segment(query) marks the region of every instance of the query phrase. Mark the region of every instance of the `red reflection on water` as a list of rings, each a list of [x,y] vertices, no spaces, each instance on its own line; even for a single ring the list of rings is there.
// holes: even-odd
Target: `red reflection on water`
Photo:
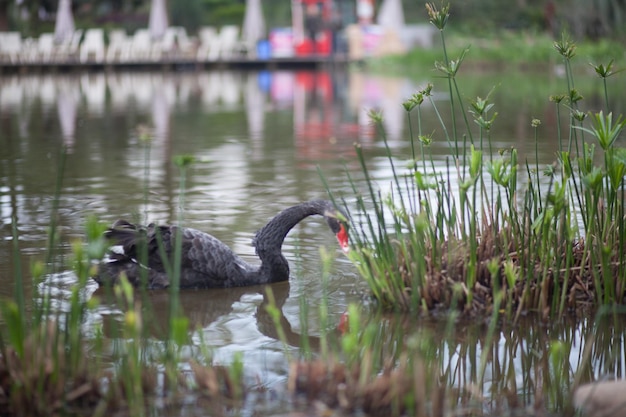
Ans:
[[[338,153],[353,156],[355,152],[354,143],[372,144],[375,134],[375,128],[369,123],[363,123],[361,115],[353,113],[347,98],[350,86],[348,80],[347,74],[339,72],[323,71],[300,71],[292,74],[274,77],[272,84],[272,98],[275,103],[285,104],[290,99],[293,110],[294,126],[294,136],[296,151],[299,157],[309,160],[336,158]]]

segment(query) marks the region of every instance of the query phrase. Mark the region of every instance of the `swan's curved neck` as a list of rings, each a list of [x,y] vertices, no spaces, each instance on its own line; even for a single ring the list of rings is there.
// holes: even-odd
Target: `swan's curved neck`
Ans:
[[[257,254],[261,260],[261,266],[258,272],[266,276],[269,282],[283,281],[289,278],[289,266],[281,251],[284,240],[289,231],[305,218],[314,214],[323,215],[328,208],[327,202],[319,200],[315,200],[285,209],[273,218],[261,229],[257,233],[253,242]]]

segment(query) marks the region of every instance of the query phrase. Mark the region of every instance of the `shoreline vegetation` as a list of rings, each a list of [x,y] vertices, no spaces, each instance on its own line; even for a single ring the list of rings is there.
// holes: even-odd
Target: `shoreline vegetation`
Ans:
[[[294,408],[312,409],[313,415],[334,415],[332,410],[376,416],[407,415],[440,417],[456,411],[476,415],[545,415],[546,410],[572,416],[571,393],[579,385],[620,364],[621,348],[612,343],[613,332],[624,332],[620,306],[626,295],[626,250],[624,178],[626,174],[626,149],[617,147],[626,119],[610,112],[608,81],[620,72],[611,59],[593,66],[606,98],[601,109],[586,109],[576,87],[573,64],[578,49],[565,37],[551,44],[565,69],[564,87],[550,96],[557,115],[569,118],[570,128],[562,131],[557,125],[559,149],[553,164],[540,166],[536,161],[519,161],[516,149],[497,150],[490,141],[490,129],[497,120],[497,103],[491,103],[489,92],[468,102],[456,77],[472,50],[450,48],[443,33],[449,19],[449,6],[426,5],[430,21],[440,30],[443,55],[435,65],[442,90],[447,90],[453,123],[431,132],[422,131],[421,106],[429,105],[439,114],[439,105],[432,100],[433,84],[428,84],[403,103],[410,129],[411,153],[400,165],[388,146],[386,150],[393,173],[391,194],[384,196],[370,176],[361,147],[356,151],[369,187],[362,190],[354,183],[352,196],[333,196],[344,203],[352,220],[350,259],[370,286],[374,307],[351,305],[338,331],[328,322],[328,299],[322,299],[319,351],[303,343],[296,358],[285,349],[290,365],[284,401]],[[0,415],[146,415],[191,401],[216,415],[233,415],[248,395],[241,356],[226,366],[215,366],[204,339],[191,359],[183,352],[193,330],[178,306],[178,288],[172,285],[167,337],[157,343],[150,336],[145,294],[123,281],[111,293],[123,312],[116,339],[107,341],[101,327],[85,329],[86,316],[98,304],[98,298],[82,299],[95,262],[102,259],[107,249],[103,236],[104,226],[92,217],[85,226],[85,241],[74,242],[69,266],[76,276],[67,311],[55,310],[51,291],[37,285],[32,310],[27,309],[21,271],[16,271],[14,298],[0,304],[3,326],[0,335]],[[48,259],[32,266],[33,282],[39,284],[55,269],[53,258],[56,242],[56,203],[51,214]],[[272,286],[267,286],[262,307],[273,319],[279,341],[288,346]],[[428,148],[434,140],[447,141],[450,153],[443,170],[437,168]],[[597,311],[596,319],[582,320],[580,329],[562,323],[573,319],[570,312]],[[187,169],[194,159],[183,156],[174,159],[181,173],[181,208]],[[483,324],[472,333],[459,325],[460,318],[474,315]],[[56,199],[63,198],[64,152],[60,152]],[[555,323],[549,330],[539,322],[522,328],[517,324],[535,315]],[[146,137],[145,199],[148,194],[150,138]],[[14,256],[19,257],[17,217],[12,217]],[[322,252],[324,281],[332,270],[332,257]],[[385,140],[381,113],[371,112],[371,118]],[[415,318],[433,320],[432,329],[416,327]],[[576,343],[585,343],[574,366],[571,358]],[[500,353],[499,338],[506,334],[512,345]],[[305,299],[300,309],[305,330],[309,308]],[[404,320],[385,320],[389,311],[403,314]],[[520,355],[525,375],[519,379],[516,361]],[[534,118],[528,121],[536,133],[542,122]],[[175,277],[180,256],[175,256],[172,271]],[[494,383],[494,375],[506,375]]]
[[[468,58],[463,65],[465,71],[505,71],[511,68],[516,68],[528,71],[544,71],[563,64],[562,60],[554,51],[555,39],[546,32],[510,30],[501,30],[494,34],[482,36],[453,30],[445,35],[446,52],[449,57],[459,57],[465,49],[469,49]],[[442,38],[436,38],[435,47],[428,49],[416,48],[404,54],[394,55],[367,60],[366,65],[368,69],[389,74],[399,74],[414,73],[416,68],[430,70],[435,62],[444,59],[442,53]],[[594,41],[584,40],[576,43],[576,59],[570,63],[575,74],[594,73],[590,63],[614,61],[617,66],[623,67],[626,60],[626,44],[610,38],[602,38]]]
[[[362,220],[351,237],[356,243],[350,257],[368,283],[374,297],[382,308],[397,311],[460,311],[471,314],[493,314],[495,320],[501,312],[507,320],[517,320],[522,313],[537,312],[546,320],[580,309],[588,310],[607,305],[625,303],[626,284],[623,181],[626,170],[626,150],[616,144],[626,123],[622,115],[612,115],[607,80],[617,73],[613,58],[603,64],[594,64],[593,69],[604,91],[602,108],[584,111],[584,99],[577,91],[573,64],[578,47],[565,36],[551,44],[564,65],[565,77],[564,93],[554,92],[548,99],[555,104],[558,121],[565,115],[571,123],[565,132],[557,125],[558,152],[552,165],[539,166],[537,151],[534,161],[518,161],[516,149],[495,149],[492,145],[490,131],[498,116],[496,104],[490,101],[490,94],[470,100],[464,97],[456,76],[472,50],[464,49],[456,56],[449,54],[444,31],[449,15],[447,6],[440,10],[427,3],[430,21],[440,32],[444,60],[435,62],[435,68],[446,85],[453,125],[449,128],[441,121],[440,129],[433,133],[422,132],[421,105],[430,105],[440,115],[437,103],[432,98],[433,84],[429,84],[403,103],[409,125],[412,156],[404,160],[409,169],[398,167],[388,146],[387,153],[392,172],[392,195],[381,195],[369,179],[362,150],[358,148],[359,159],[370,185],[366,191],[354,188],[357,209],[354,217]],[[443,171],[436,169],[429,147],[433,140],[447,141],[450,153]],[[382,122],[385,115],[373,111],[370,116],[386,143]],[[528,120],[535,134],[535,151],[541,119]]]

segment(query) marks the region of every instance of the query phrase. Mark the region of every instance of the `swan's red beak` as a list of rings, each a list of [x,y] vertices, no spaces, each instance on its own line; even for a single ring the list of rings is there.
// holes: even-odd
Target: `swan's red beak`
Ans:
[[[344,253],[348,253],[350,249],[349,246],[348,232],[346,228],[343,224],[340,224],[340,229],[336,236],[340,246]]]

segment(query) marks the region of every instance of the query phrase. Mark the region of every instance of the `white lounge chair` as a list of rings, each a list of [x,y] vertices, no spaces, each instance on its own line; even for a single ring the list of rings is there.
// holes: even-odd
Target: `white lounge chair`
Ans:
[[[171,59],[184,58],[188,58],[194,56],[195,44],[187,35],[185,27],[175,26],[169,26],[166,30],[162,38],[158,41],[154,42],[154,46],[152,55],[154,59],[159,59],[159,54]]]
[[[55,55],[55,40],[54,33],[44,33],[40,35],[35,44],[35,48],[32,52],[32,61],[36,62],[36,61],[45,63],[50,62],[54,59]]]
[[[105,53],[104,32],[102,28],[93,28],[86,30],[85,37],[80,49],[80,61],[83,62],[91,61],[90,58],[93,53],[93,61],[98,62],[104,62]]]
[[[221,28],[219,36],[219,40],[218,57],[223,59],[226,58],[230,58],[234,56],[239,52],[238,48],[240,43],[239,42],[239,28],[234,25],[226,25]]]
[[[132,40],[129,56],[130,61],[138,62],[147,61],[156,57],[160,57],[160,50],[152,41],[150,33],[148,29],[139,29],[134,33]]]
[[[57,43],[55,52],[57,60],[66,62],[74,59],[78,57],[79,52],[80,48],[80,44],[83,34],[83,29],[76,29],[69,40],[65,42]]]
[[[197,61],[203,61],[208,59],[210,51],[214,44],[215,40],[217,37],[217,32],[215,28],[210,26],[204,26],[199,29],[198,34],[199,40],[199,44],[196,56]]]
[[[110,31],[108,36],[109,40],[105,58],[107,62],[119,62],[127,60],[129,56],[132,43],[132,39],[128,37],[124,29],[115,29]]]
[[[239,28],[234,25],[226,25],[221,28],[218,35],[212,39],[209,45],[207,59],[210,61],[216,61],[221,58],[229,58],[235,55],[235,51],[238,44]]]
[[[195,53],[197,45],[197,39],[189,37],[185,28],[180,26],[176,27],[172,27],[176,30],[176,43],[178,56],[182,58],[192,58]]]
[[[20,56],[23,51],[22,44],[22,40],[21,36],[19,32],[0,32],[0,61],[7,61],[12,63],[16,63],[20,61]]]
[[[159,58],[161,57],[159,56],[164,54],[166,57],[174,57],[176,50],[176,38],[177,34],[175,28],[171,27],[168,27],[160,40],[154,41],[156,47],[153,52],[155,52],[160,55],[154,57]]]

